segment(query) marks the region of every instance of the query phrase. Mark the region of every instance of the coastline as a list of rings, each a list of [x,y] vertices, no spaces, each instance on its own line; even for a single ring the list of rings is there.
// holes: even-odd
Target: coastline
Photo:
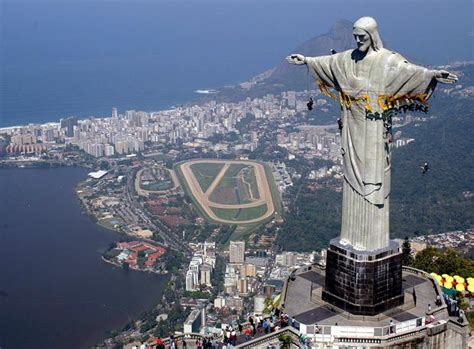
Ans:
[[[154,274],[161,275],[166,275],[170,273],[166,270],[164,272],[160,272],[147,269],[147,270],[140,269],[138,268],[130,267],[129,266],[130,270],[137,271]],[[111,264],[123,270],[123,267],[117,263],[113,261],[106,259],[102,254],[101,258],[103,261],[109,264]]]
[[[0,323],[3,329],[0,343],[1,347],[31,347],[30,338],[35,338],[34,347],[62,348],[69,346],[73,348],[90,347],[110,336],[110,331],[122,328],[129,321],[139,319],[144,310],[153,309],[159,302],[170,276],[154,273],[124,273],[109,266],[98,259],[111,241],[118,241],[116,232],[95,224],[82,211],[74,189],[87,172],[84,168],[61,168],[51,170],[31,168],[27,172],[17,168],[9,168],[1,171],[3,188],[1,206],[3,211],[13,210],[2,219],[1,244],[21,245],[22,250],[32,258],[29,262],[12,250],[2,254],[2,264],[8,260],[13,264],[0,278],[0,282],[6,286],[5,291],[8,295],[1,304],[2,312]],[[22,278],[10,278],[12,273],[22,275]],[[51,283],[53,279],[62,287],[57,287]],[[35,291],[34,301],[28,294]],[[46,329],[57,328],[58,333]],[[27,311],[29,316],[18,316]],[[70,316],[75,317],[73,322],[68,321]],[[48,251],[47,256],[41,251]],[[46,306],[49,312],[43,311]]]
[[[75,196],[79,203],[81,214],[87,216],[90,221],[100,227],[119,235],[130,239],[134,239],[159,245],[168,249],[169,247],[155,240],[145,238],[135,234],[129,233],[121,229],[114,228],[103,223],[93,212],[89,210],[87,206],[78,194],[78,188],[85,183],[85,179],[75,184],[74,189]],[[69,164],[47,161],[33,161],[29,160],[27,165],[18,163],[19,162],[7,163],[12,166],[4,166],[5,162],[0,161],[0,170],[19,169],[44,169],[67,168],[81,168],[89,170],[94,167],[92,164]],[[164,272],[155,272],[148,270],[144,270],[132,268],[132,270],[143,271],[148,271],[156,274],[163,275],[168,273],[168,271]],[[110,263],[120,267],[122,266],[112,263]],[[44,165],[48,163],[48,167]]]

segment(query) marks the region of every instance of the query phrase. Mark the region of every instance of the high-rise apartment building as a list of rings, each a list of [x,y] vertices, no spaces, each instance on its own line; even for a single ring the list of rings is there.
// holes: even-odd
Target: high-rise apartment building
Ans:
[[[203,265],[202,266],[200,272],[200,284],[202,285],[211,286],[211,275],[212,267],[209,265],[205,264]]]
[[[237,288],[238,286],[238,293],[243,294],[247,294],[248,292],[248,282],[246,278],[240,278],[238,281]]]
[[[65,136],[68,137],[73,137],[74,135],[74,126],[77,126],[78,124],[78,118],[73,116],[63,119],[60,120],[60,125],[62,129],[65,129]]]
[[[230,263],[243,264],[245,260],[245,242],[243,241],[232,241],[231,240],[229,249],[230,259]]]
[[[193,291],[194,289],[194,284],[195,286],[194,279],[194,275],[193,271],[189,270],[188,269],[186,276],[185,287],[186,285],[186,291]]]

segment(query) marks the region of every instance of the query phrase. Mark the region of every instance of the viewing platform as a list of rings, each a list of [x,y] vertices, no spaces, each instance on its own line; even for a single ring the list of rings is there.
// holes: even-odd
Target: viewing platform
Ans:
[[[469,329],[468,323],[464,316],[458,317],[450,317],[440,288],[435,280],[428,274],[422,271],[407,267],[403,267],[402,280],[404,296],[404,303],[399,306],[374,316],[353,315],[323,300],[321,296],[325,280],[325,269],[317,264],[295,271],[286,281],[282,296],[282,310],[295,320],[299,332],[311,340],[314,348],[324,348],[331,346],[335,348],[349,344],[357,346],[362,344],[366,347],[390,347],[415,341],[427,343],[426,348],[467,348]]]
[[[243,334],[239,333],[234,348],[257,349],[264,349],[281,344],[280,339],[285,336],[292,344],[291,348],[301,348],[305,346],[300,342],[304,338],[307,348],[319,349],[358,348],[398,348],[402,345],[420,345],[425,349],[468,348],[469,332],[469,324],[464,315],[450,316],[447,305],[440,288],[435,280],[427,273],[413,268],[403,267],[402,277],[404,296],[404,304],[374,316],[353,315],[324,301],[321,296],[325,278],[325,269],[317,264],[297,270],[286,279],[281,298],[281,311],[288,314],[293,321],[293,326],[288,326],[266,334],[260,331],[248,341]],[[183,339],[187,344],[187,348],[196,348],[196,339],[204,340],[205,336],[199,333],[187,333],[174,335],[178,348],[182,347]],[[139,348],[140,343],[134,342],[123,347],[127,349],[132,349],[134,345]],[[218,348],[222,348],[222,335],[216,337]],[[163,338],[164,347],[169,348],[169,338]],[[245,322],[244,329],[250,325]],[[150,348],[157,348],[154,344]]]

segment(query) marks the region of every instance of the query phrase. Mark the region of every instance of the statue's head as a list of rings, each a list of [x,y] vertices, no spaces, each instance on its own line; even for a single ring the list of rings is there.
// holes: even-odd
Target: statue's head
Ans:
[[[371,47],[375,51],[383,48],[383,44],[381,40],[378,32],[377,23],[372,17],[362,17],[355,22],[353,26],[353,34],[357,44],[358,50],[364,53],[368,52]]]

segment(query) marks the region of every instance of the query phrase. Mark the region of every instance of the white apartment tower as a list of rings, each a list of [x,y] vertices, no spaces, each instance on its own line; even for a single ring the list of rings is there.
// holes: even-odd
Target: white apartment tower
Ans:
[[[231,240],[229,249],[230,259],[230,263],[241,264],[243,264],[245,260],[245,242],[243,241],[232,241]]]
[[[194,289],[194,273],[190,270],[189,269],[186,275],[186,291],[193,291]]]

